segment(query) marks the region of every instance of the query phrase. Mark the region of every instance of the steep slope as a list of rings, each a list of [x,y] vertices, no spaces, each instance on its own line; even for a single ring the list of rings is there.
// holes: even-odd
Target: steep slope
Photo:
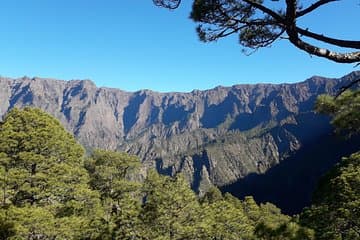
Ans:
[[[327,118],[313,113],[313,104],[318,95],[324,93],[333,94],[337,89],[353,79],[360,77],[360,72],[354,72],[339,79],[331,79],[320,77],[313,77],[303,82],[294,84],[277,84],[236,85],[231,87],[219,87],[205,91],[195,90],[189,93],[161,93],[144,90],[132,93],[110,88],[98,88],[89,80],[64,81],[26,77],[18,79],[0,78],[0,117],[13,107],[34,106],[43,109],[59,119],[69,131],[73,132],[79,141],[88,148],[96,147],[110,149],[119,149],[139,156],[143,163],[144,169],[155,168],[161,173],[172,174],[183,172],[191,181],[193,188],[201,192],[212,184],[223,186],[233,183],[252,173],[257,174],[265,173],[269,169],[295,153],[311,140],[329,135],[332,131]]]

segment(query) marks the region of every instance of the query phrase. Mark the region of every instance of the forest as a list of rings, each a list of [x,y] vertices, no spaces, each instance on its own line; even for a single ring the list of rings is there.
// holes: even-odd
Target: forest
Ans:
[[[257,204],[251,196],[238,199],[227,193],[223,194],[215,187],[200,197],[193,192],[184,176],[180,174],[173,177],[160,175],[154,171],[148,171],[146,179],[139,179],[140,160],[125,153],[94,149],[89,154],[55,118],[39,109],[27,107],[23,109],[14,108],[6,115],[0,126],[0,169],[1,173],[0,186],[0,239],[27,239],[31,240],[50,239],[232,239],[349,239],[360,239],[360,152],[344,157],[335,167],[322,178],[314,195],[312,205],[304,209],[301,214],[290,216],[282,214],[280,209],[271,203]],[[358,134],[360,129],[360,91],[348,91],[336,97],[320,96],[316,105],[316,111],[321,114],[329,114],[336,131],[346,137]]]

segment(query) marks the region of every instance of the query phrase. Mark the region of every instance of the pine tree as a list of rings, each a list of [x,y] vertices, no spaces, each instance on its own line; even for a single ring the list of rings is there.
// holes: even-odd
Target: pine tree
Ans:
[[[7,216],[9,221],[13,223],[16,231],[16,239],[51,239],[56,237],[60,239],[82,239],[78,237],[89,230],[90,222],[99,212],[99,196],[97,192],[89,189],[88,184],[89,178],[87,172],[83,167],[84,151],[71,134],[67,132],[56,119],[38,109],[26,108],[22,110],[14,109],[9,112],[0,126],[0,163],[2,177],[0,181],[2,190],[0,194],[1,198],[1,212]]]
[[[125,153],[102,150],[98,149],[93,151],[90,158],[86,161],[86,167],[90,175],[91,179],[90,183],[92,188],[100,192],[102,205],[105,212],[104,225],[106,227],[107,231],[102,234],[102,239],[111,239],[115,237],[117,239],[132,239],[134,237],[139,235],[139,226],[140,222],[139,218],[140,210],[140,199],[139,195],[140,187],[140,183],[131,180],[132,175],[135,174],[140,165],[140,161],[135,157]]]
[[[189,184],[180,174],[174,177],[160,176],[155,171],[150,171],[144,184],[145,201],[141,214],[145,229],[143,235],[148,239],[195,239],[193,236],[195,229],[195,225],[198,220],[199,204],[194,193],[190,188]]]
[[[360,239],[360,151],[347,158],[343,158],[341,162],[322,179],[315,193],[312,206],[304,210],[300,219],[303,224],[313,228],[316,230],[317,239],[339,239],[343,240]]]

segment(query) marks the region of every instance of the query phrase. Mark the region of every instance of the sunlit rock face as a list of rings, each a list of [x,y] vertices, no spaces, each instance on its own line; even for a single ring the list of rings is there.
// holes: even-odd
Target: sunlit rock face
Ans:
[[[14,107],[35,106],[44,110],[59,119],[69,131],[73,132],[79,141],[88,149],[95,148],[116,149],[137,155],[143,163],[143,173],[149,168],[156,168],[160,173],[172,175],[181,172],[185,174],[195,190],[201,193],[212,184],[219,186],[231,184],[253,173],[258,174],[266,172],[318,138],[333,134],[327,117],[318,115],[313,112],[313,106],[317,96],[324,93],[333,94],[342,86],[352,80],[360,77],[360,72],[354,72],[339,79],[331,79],[320,77],[313,77],[303,82],[292,84],[271,84],[237,85],[230,87],[219,87],[204,91],[195,90],[188,93],[161,93],[145,90],[134,92],[127,92],[116,89],[96,87],[94,83],[89,80],[62,81],[58,80],[26,77],[17,79],[0,78],[0,117]]]

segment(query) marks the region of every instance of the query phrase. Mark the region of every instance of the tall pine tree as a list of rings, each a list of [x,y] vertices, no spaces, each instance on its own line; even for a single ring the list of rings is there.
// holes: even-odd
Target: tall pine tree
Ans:
[[[59,121],[39,109],[26,108],[22,110],[14,109],[8,113],[0,126],[0,160],[1,176],[0,183],[2,190],[0,194],[1,198],[1,213],[6,216],[6,220],[14,224],[17,239],[52,239],[56,238],[63,239],[80,239],[85,236],[90,237],[97,232],[88,228],[94,227],[93,221],[101,211],[98,193],[88,187],[89,177],[83,166],[84,150],[76,141],[62,126]]]

